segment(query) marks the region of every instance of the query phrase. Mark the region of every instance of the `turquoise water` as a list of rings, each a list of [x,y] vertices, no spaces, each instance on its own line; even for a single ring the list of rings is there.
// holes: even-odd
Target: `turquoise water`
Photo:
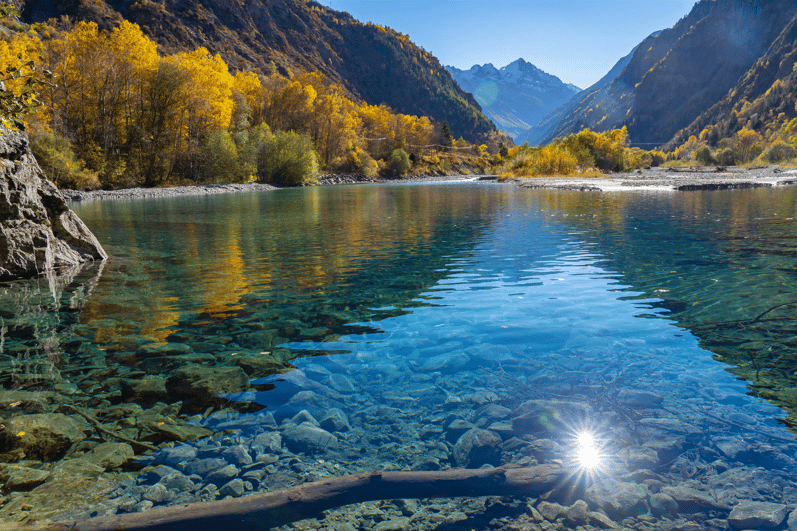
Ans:
[[[3,286],[3,387],[57,393],[130,438],[162,445],[157,453],[137,451],[143,472],[107,471],[105,489],[90,507],[53,507],[50,518],[133,512],[160,506],[274,490],[325,477],[372,470],[435,470],[561,463],[570,473],[571,495],[549,499],[567,508],[579,499],[620,525],[640,529],[722,529],[737,525],[732,509],[751,500],[797,509],[796,451],[790,411],[797,403],[793,358],[795,342],[795,189],[671,193],[653,192],[586,193],[516,189],[500,185],[457,183],[313,188],[221,196],[79,203],[72,206],[103,243],[111,259],[48,284],[45,280]],[[343,521],[355,528],[458,529],[575,529],[598,521],[548,513],[537,499],[528,500],[531,507],[461,500],[377,503],[342,509],[296,528],[335,529]],[[154,412],[215,436],[173,437],[124,424],[124,419]],[[19,518],[19,496],[0,510],[3,518]]]

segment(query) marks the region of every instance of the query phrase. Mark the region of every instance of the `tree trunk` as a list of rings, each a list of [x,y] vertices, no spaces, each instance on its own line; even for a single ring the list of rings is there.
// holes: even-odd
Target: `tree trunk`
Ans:
[[[440,498],[490,496],[537,496],[560,487],[565,476],[563,469],[555,464],[521,468],[467,469],[453,469],[440,471],[375,472],[329,478],[275,492],[245,496],[241,498],[197,503],[151,510],[146,512],[95,518],[80,522],[62,522],[49,525],[48,530],[112,531],[116,529],[150,531],[207,531],[225,529],[241,531],[266,529],[317,516],[324,511],[351,504],[378,500],[410,498]]]

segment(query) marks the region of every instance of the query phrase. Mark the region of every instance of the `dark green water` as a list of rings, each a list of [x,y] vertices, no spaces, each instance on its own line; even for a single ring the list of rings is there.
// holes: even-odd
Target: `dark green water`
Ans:
[[[73,206],[112,256],[107,263],[54,279],[3,285],[1,293],[3,387],[56,393],[96,416],[108,428],[164,446],[158,453],[138,452],[142,462],[167,465],[193,485],[153,501],[143,493],[164,483],[154,472],[108,478],[112,484],[88,512],[58,506],[74,518],[241,495],[227,481],[238,482],[245,493],[274,490],[327,476],[378,469],[418,470],[562,462],[590,486],[577,496],[621,525],[654,530],[685,520],[707,529],[724,529],[732,507],[749,499],[797,506],[797,480],[791,410],[797,406],[794,364],[797,301],[796,188],[700,192],[585,193],[516,189],[500,185],[454,184],[332,187],[206,197],[80,203]],[[466,514],[463,522],[422,517],[423,509],[371,518],[350,509],[334,516],[364,530],[397,518],[414,518],[414,529],[495,529],[488,517],[461,501],[442,512]],[[182,443],[119,419],[155,413],[218,434]],[[491,432],[495,444],[472,454],[463,453],[463,440],[471,427]],[[579,461],[579,434],[590,432],[600,463],[591,469]],[[202,459],[220,459],[234,470],[222,480],[216,471],[196,472]],[[607,493],[635,489],[620,508],[613,506]],[[18,497],[0,510],[1,517],[19,515]],[[509,520],[523,523],[524,516],[507,508]],[[714,501],[694,503],[694,491]]]

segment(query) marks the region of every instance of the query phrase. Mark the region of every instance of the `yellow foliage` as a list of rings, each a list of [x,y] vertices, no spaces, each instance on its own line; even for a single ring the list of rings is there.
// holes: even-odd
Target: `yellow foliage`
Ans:
[[[42,44],[38,37],[24,34],[16,33],[9,41],[0,40],[0,76],[0,80],[4,79],[7,68],[19,69],[20,78],[5,80],[6,89],[18,93],[24,88],[28,78],[34,72],[25,64],[32,60],[37,67],[41,64],[40,58],[42,51]],[[4,116],[0,116],[0,126],[10,127],[13,123]],[[45,115],[40,109],[38,114]],[[21,100],[25,96],[20,96]]]
[[[733,143],[738,160],[742,162],[748,162],[754,158],[763,148],[763,137],[758,133],[746,127],[736,133],[733,139]]]
[[[246,71],[240,71],[234,76],[233,85],[233,91],[237,91],[244,95],[248,104],[251,106],[257,102],[260,96],[262,89],[262,84],[259,77],[254,73]]]
[[[564,176],[574,174],[578,167],[578,160],[565,148],[552,144],[543,148],[521,153],[510,161],[504,168],[502,174],[506,176],[527,177],[560,175]]]
[[[123,20],[120,25],[113,29],[109,37],[109,48],[115,59],[121,63],[129,63],[135,76],[142,78],[151,74],[157,68],[159,57],[157,50],[157,44],[145,36],[138,25]]]
[[[167,59],[182,68],[189,74],[189,84],[193,89],[188,91],[185,105],[189,115],[188,132],[190,137],[203,137],[211,131],[217,129],[225,129],[229,126],[234,108],[234,102],[232,98],[234,79],[230,73],[226,64],[218,54],[212,56],[205,47],[201,47],[192,52],[175,54]]]
[[[99,31],[95,23],[78,22],[71,32],[66,32],[58,39],[47,42],[47,52],[50,68],[56,73],[58,86],[50,95],[54,113],[59,119],[64,121],[67,128],[78,133],[78,143],[89,150],[91,142],[101,143],[107,151],[111,144],[124,144],[127,140],[128,128],[133,116],[138,114],[143,104],[146,78],[153,74],[157,68],[159,58],[156,44],[148,39],[135,24],[123,22],[109,34]]]

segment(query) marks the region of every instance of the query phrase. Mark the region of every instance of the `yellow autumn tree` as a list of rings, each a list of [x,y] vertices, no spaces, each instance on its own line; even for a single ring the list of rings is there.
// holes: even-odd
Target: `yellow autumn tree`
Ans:
[[[146,103],[146,81],[158,68],[157,45],[146,37],[137,25],[125,21],[109,33],[99,31],[95,23],[78,22],[73,29],[47,44],[47,56],[50,67],[58,76],[58,86],[48,93],[53,113],[52,128],[55,133],[75,138],[79,154],[90,168],[98,172],[104,185],[114,186],[118,177],[126,171],[126,156],[136,143],[137,127]]]
[[[234,109],[231,127],[235,130],[241,131],[252,125],[250,124],[253,117],[253,108],[259,99],[263,89],[260,79],[256,74],[246,71],[240,71],[234,76],[233,83],[233,92],[232,97],[234,101]]]
[[[20,112],[10,112],[0,114],[0,126],[11,127],[19,125],[23,118],[28,120],[32,117],[25,114],[29,110],[33,111],[37,101],[32,92],[26,92],[29,86],[29,80],[35,78],[37,68],[42,51],[42,44],[38,37],[17,33],[8,40],[0,40],[0,81],[4,81],[5,91],[0,95],[9,96],[9,102],[12,95],[19,95],[20,101],[13,101],[21,104]]]
[[[745,127],[744,127],[736,133],[733,138],[733,146],[738,161],[744,163],[748,162],[760,154],[762,150],[763,138],[760,133]]]
[[[318,92],[310,85],[304,85],[298,81],[282,80],[273,80],[269,85],[270,90],[265,92],[262,104],[264,121],[274,130],[287,131],[291,130],[304,132],[311,118],[314,105]]]
[[[201,47],[192,52],[175,54],[167,59],[184,70],[189,76],[188,82],[189,86],[184,104],[187,114],[184,132],[188,139],[202,140],[213,130],[229,128],[234,108],[233,96],[234,78],[230,73],[227,65],[219,55],[211,55],[206,48]]]
[[[312,136],[322,161],[327,167],[333,159],[341,157],[345,154],[347,147],[357,143],[358,139],[357,130],[358,122],[353,103],[336,91],[316,99],[313,115],[313,127]]]
[[[263,88],[259,77],[254,73],[246,71],[238,71],[234,77],[233,82],[233,91],[237,91],[244,95],[249,105],[253,105],[260,97]]]

